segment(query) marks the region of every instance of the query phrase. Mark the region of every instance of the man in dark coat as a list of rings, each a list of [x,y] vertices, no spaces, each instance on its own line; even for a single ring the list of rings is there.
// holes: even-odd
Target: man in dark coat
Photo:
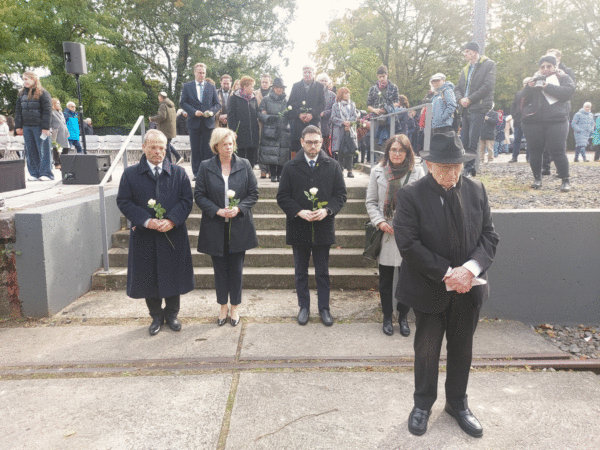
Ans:
[[[319,127],[321,113],[324,109],[325,105],[325,89],[323,85],[315,81],[314,76],[314,68],[309,65],[303,66],[303,79],[293,85],[288,102],[292,109],[288,116],[292,121],[292,125],[291,148],[292,156],[302,148],[300,141],[303,131],[307,126],[312,125]]]
[[[132,224],[129,246],[128,263],[127,295],[132,298],[145,298],[152,320],[149,331],[152,336],[159,332],[165,320],[173,331],[180,331],[182,325],[177,318],[180,302],[180,296],[194,289],[194,277],[188,233],[185,223],[192,209],[193,199],[190,181],[184,169],[172,164],[165,158],[167,137],[159,130],[151,130],[146,133],[143,147],[144,153],[139,164],[126,168],[121,179],[117,200],[118,208]],[[164,215],[159,218],[152,202],[164,209]],[[165,298],[165,309],[162,308],[162,298]]]
[[[461,175],[463,163],[475,156],[466,154],[456,134],[452,131],[432,136],[430,155],[424,156],[429,172],[427,176],[397,191],[397,207],[394,219],[394,234],[402,259],[397,287],[397,299],[414,310],[416,319],[414,374],[415,378],[414,407],[409,416],[408,427],[412,434],[421,435],[426,432],[428,419],[437,396],[439,358],[444,333],[447,341],[446,411],[456,419],[463,430],[472,436],[481,437],[483,432],[482,426],[469,410],[466,392],[472,356],[473,335],[477,324],[481,306],[488,294],[487,272],[494,258],[498,237],[495,231],[486,192],[481,183]]]
[[[188,114],[187,123],[190,138],[192,169],[195,178],[198,172],[201,161],[211,158],[213,155],[209,145],[211,133],[215,126],[215,120],[214,115],[221,110],[221,108],[214,85],[206,81],[206,65],[202,63],[197,63],[194,67],[194,71],[195,81],[189,82],[184,84],[181,92],[180,105]]]
[[[334,323],[329,310],[330,283],[328,265],[330,247],[335,243],[335,216],[345,204],[347,195],[341,168],[337,162],[329,157],[321,150],[322,136],[319,128],[311,125],[303,130],[301,141],[304,150],[298,153],[295,158],[284,165],[277,197],[277,203],[286,215],[286,243],[293,246],[296,285],[299,307],[298,321],[301,326],[308,322],[310,313],[310,297],[308,283],[308,266],[312,252],[317,286],[318,304],[321,320],[328,327]]]
[[[221,110],[216,116],[218,123],[218,127],[227,127],[228,120],[227,109],[227,104],[230,94],[231,84],[232,80],[229,74],[222,75],[220,80],[221,88],[217,90],[217,94],[218,100],[221,105]]]
[[[530,77],[526,77],[523,81],[523,89],[517,92],[514,97],[510,110],[510,113],[513,119],[514,136],[512,152],[512,157],[509,163],[514,163],[518,161],[518,156],[520,152],[522,137],[523,139],[523,133],[521,125],[522,115],[522,105],[521,105],[524,93],[524,88],[530,80]],[[529,159],[527,153],[527,160]]]
[[[461,139],[466,152],[475,156],[472,160],[465,163],[465,176],[475,176],[479,165],[479,159],[477,151],[481,130],[486,112],[493,108],[494,91],[496,76],[496,63],[485,56],[479,56],[479,45],[475,42],[468,42],[463,49],[464,58],[469,62],[461,71],[458,85],[454,89],[456,100],[462,110],[462,120]]]

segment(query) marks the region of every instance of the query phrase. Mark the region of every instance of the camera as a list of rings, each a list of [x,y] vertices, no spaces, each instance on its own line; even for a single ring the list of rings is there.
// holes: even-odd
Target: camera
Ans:
[[[531,81],[534,81],[535,83],[534,87],[543,87],[545,83],[546,78],[542,75],[538,75],[534,77],[533,77]]]

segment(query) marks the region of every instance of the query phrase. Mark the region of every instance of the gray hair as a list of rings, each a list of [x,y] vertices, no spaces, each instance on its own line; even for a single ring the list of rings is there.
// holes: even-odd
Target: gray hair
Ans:
[[[588,101],[589,102],[585,102],[583,105],[584,109],[586,106],[587,105],[589,105],[591,109],[592,105],[592,103]]]
[[[71,106],[72,105],[74,107],[76,107],[76,104],[74,102],[70,101],[69,101],[66,106],[67,106],[67,108]]]
[[[328,85],[331,81],[330,77],[325,73],[321,73],[316,77],[316,81],[320,82],[325,81],[326,81]]]
[[[164,142],[166,147],[167,139],[166,135],[162,132],[156,129],[149,129],[144,136],[143,144],[145,145],[148,140],[158,140]]]

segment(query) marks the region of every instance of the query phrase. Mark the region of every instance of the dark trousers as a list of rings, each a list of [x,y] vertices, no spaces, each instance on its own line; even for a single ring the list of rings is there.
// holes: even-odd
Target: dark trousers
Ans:
[[[384,317],[391,317],[393,313],[393,284],[394,274],[397,268],[393,266],[387,266],[379,264],[379,290],[382,309]],[[397,310],[399,314],[399,318],[401,319],[406,317],[410,309],[411,308],[399,302],[397,304]]]
[[[148,307],[150,315],[153,319],[161,319],[165,317],[172,318],[176,318],[178,314],[180,307],[180,295],[174,295],[176,296],[166,297],[165,300],[165,306],[163,310],[162,305],[162,298],[146,298],[146,303]]]
[[[243,275],[243,268],[245,256],[245,252],[229,253],[229,223],[225,221],[224,234],[224,252],[223,256],[212,256],[217,300],[218,304],[222,305],[226,305],[229,299],[230,305],[237,305],[241,303]]]
[[[479,316],[479,309],[469,294],[455,294],[445,310],[435,315],[414,310],[416,318],[416,329],[414,341],[415,359],[414,367],[415,381],[414,403],[416,407],[425,410],[430,410],[437,398],[437,394],[439,367],[439,358],[444,334],[446,334],[447,344],[446,383],[445,381],[446,401],[459,410],[463,410],[468,407],[466,393],[472,356],[473,335],[476,328]]]
[[[167,147],[166,158],[168,158],[170,162],[176,163],[181,157],[174,147],[174,146],[170,145],[171,143],[171,139],[167,139]],[[175,159],[173,160],[171,156],[172,154]]]
[[[569,177],[569,165],[565,149],[567,136],[569,129],[569,124],[567,120],[561,123],[537,123],[533,124],[525,123],[522,124],[530,154],[529,162],[533,174],[535,178],[541,178],[543,151],[547,150],[557,169],[558,177],[564,179]]]
[[[282,170],[283,166],[271,164],[269,166],[269,170],[272,178],[276,176],[280,178]]]
[[[76,140],[68,139],[69,144],[75,147],[76,151],[78,154],[85,153],[82,148],[79,140]]]
[[[210,129],[201,124],[199,129],[195,129],[189,128],[189,132],[191,152],[192,171],[194,176],[197,176],[201,162],[208,159],[212,158],[214,155],[211,150],[209,144],[212,132],[212,129]]]
[[[295,280],[299,307],[310,309],[310,296],[308,282],[308,270],[311,253],[313,257],[313,261],[315,268],[315,276],[317,287],[318,305],[319,311],[325,309],[329,310],[330,284],[329,269],[328,265],[329,259],[330,245],[294,245],[293,250],[295,269]]]
[[[514,124],[514,139],[513,143],[512,160],[517,161],[520,153],[521,143],[523,135],[521,124],[520,123],[518,124]]]
[[[249,148],[241,148],[237,149],[237,154],[241,157],[246,159],[250,162],[252,169],[257,163],[257,149],[252,147],[247,147]]]
[[[594,154],[594,161],[599,161],[600,159],[600,145],[595,145],[591,148],[593,149],[595,153]]]
[[[485,112],[471,112],[467,111],[463,112],[462,120],[461,139],[466,153],[468,153],[476,156],[477,157],[473,160],[464,163],[464,170],[474,174],[478,171],[479,165],[479,155],[477,151],[478,143],[480,138],[481,132],[485,117]]]

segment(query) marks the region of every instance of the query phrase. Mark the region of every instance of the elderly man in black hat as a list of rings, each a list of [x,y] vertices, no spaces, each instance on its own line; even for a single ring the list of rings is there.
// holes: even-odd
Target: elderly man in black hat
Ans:
[[[444,333],[447,340],[446,412],[455,418],[462,429],[473,437],[480,437],[483,433],[482,426],[468,408],[466,392],[472,356],[473,335],[477,326],[481,305],[488,295],[487,272],[494,258],[498,237],[494,229],[486,191],[481,183],[461,175],[464,162],[472,160],[475,155],[465,154],[462,144],[454,131],[432,136],[429,154],[424,156],[429,172],[425,177],[397,191],[396,211],[393,223],[395,239],[402,257],[396,297],[404,304],[413,308],[416,318],[414,371],[415,375],[414,407],[409,416],[408,427],[412,434],[421,435],[426,432],[428,419],[437,396],[439,358]]]

